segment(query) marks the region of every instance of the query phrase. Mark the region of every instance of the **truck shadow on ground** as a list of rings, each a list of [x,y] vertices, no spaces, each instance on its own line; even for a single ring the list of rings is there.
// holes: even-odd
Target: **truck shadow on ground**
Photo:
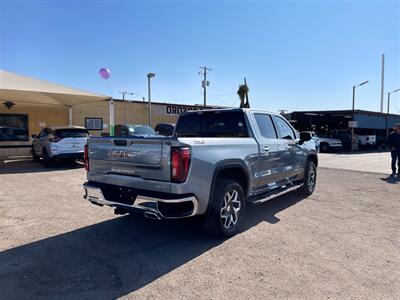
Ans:
[[[121,297],[143,287],[226,241],[213,238],[202,231],[197,220],[185,220],[162,222],[145,219],[140,216],[123,216],[8,250],[0,252],[0,290],[3,299],[84,299],[88,298],[105,299]],[[242,232],[264,221],[274,224],[280,220],[274,215],[304,199],[294,192],[258,206],[250,206],[245,218]]]
[[[11,161],[7,161],[4,163],[0,164],[0,174],[9,174],[32,173],[40,173],[47,172],[58,171],[83,168],[83,164],[78,162],[68,161],[55,162],[51,167],[45,167],[43,162],[36,162],[32,160],[15,160]]]

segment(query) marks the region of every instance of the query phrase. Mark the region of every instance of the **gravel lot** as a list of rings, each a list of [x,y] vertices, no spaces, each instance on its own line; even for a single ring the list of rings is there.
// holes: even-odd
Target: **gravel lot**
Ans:
[[[391,157],[390,152],[386,151],[387,152],[357,152],[352,154],[346,153],[319,153],[320,166],[323,167],[335,169],[339,169],[356,171],[365,172],[382,173],[381,174],[391,173]]]
[[[34,162],[11,162],[0,167],[0,299],[107,299],[121,297],[132,299],[250,299],[286,298],[299,299],[400,299],[400,183],[394,184],[381,180],[385,175],[319,168],[318,190],[310,197],[302,199],[295,193],[249,208],[242,233],[226,241],[213,239],[202,232],[195,221],[158,222],[140,217],[114,216],[111,209],[96,207],[83,200],[81,185],[85,178],[84,169],[74,166],[46,169]]]

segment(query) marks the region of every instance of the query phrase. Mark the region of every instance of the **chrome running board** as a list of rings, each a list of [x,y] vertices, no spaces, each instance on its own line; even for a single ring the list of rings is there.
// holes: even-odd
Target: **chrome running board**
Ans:
[[[271,200],[275,198],[283,195],[290,192],[298,189],[302,187],[303,185],[304,184],[299,184],[285,189],[275,194],[271,194],[267,196],[264,198],[253,201],[251,202],[257,204],[263,203],[267,201]]]

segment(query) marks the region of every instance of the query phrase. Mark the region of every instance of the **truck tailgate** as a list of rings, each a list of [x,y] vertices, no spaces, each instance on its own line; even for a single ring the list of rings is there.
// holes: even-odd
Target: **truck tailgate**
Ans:
[[[88,140],[90,172],[104,174],[112,174],[138,177],[145,179],[163,181],[170,181],[170,139],[165,137],[133,138],[101,137],[103,138],[91,138]]]

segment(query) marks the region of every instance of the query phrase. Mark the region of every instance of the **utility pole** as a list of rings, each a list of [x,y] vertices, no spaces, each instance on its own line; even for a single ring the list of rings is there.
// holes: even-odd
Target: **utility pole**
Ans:
[[[153,73],[149,73],[147,74],[148,82],[148,123],[151,128],[152,119],[152,115],[151,100],[151,84],[150,84],[152,77],[153,79],[156,75]]]
[[[380,112],[383,113],[384,107],[384,70],[385,60],[385,56],[386,55],[382,54],[381,71],[381,99],[380,108]]]
[[[207,104],[207,93],[206,95],[207,90],[207,86],[209,86],[209,81],[207,81],[207,71],[212,71],[212,69],[205,66],[204,67],[200,67],[201,71],[198,73],[201,75],[203,75],[203,79],[202,84],[203,89],[204,105],[205,107]]]

